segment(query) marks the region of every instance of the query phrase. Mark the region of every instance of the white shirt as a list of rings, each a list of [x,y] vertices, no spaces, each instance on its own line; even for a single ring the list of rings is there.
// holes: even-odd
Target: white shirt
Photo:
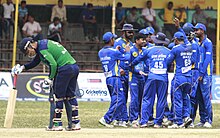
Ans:
[[[142,11],[142,16],[145,16],[147,20],[152,21],[153,21],[155,16],[156,16],[155,12],[156,11],[151,8],[150,9],[148,8],[144,8]]]
[[[55,5],[52,9],[51,21],[53,21],[54,17],[56,17],[60,18],[61,21],[66,21],[67,20],[66,13],[66,7],[64,6],[61,8],[60,9],[58,5]]]
[[[14,6],[11,2],[9,5],[6,3],[3,4],[4,10],[4,18],[11,19],[11,13],[14,12],[15,8],[14,10]]]
[[[25,23],[22,29],[22,30],[27,32],[28,35],[33,36],[34,35],[35,36],[39,33],[34,33],[34,31],[41,31],[42,30],[39,23],[35,21],[33,23],[27,22]]]
[[[55,26],[54,23],[52,23],[49,25],[48,34],[49,35],[51,35],[52,32],[57,31],[62,27],[61,23],[60,23]]]

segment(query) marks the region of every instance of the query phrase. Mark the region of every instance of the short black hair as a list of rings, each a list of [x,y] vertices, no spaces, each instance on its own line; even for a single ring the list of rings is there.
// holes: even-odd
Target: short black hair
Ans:
[[[118,2],[117,5],[117,7],[122,7],[122,3],[120,2]]]
[[[27,1],[23,0],[21,1],[21,5],[24,4],[26,4],[26,2]]]
[[[146,35],[139,33],[137,33],[134,38],[135,41],[141,39],[141,38],[145,39],[146,37]]]
[[[151,2],[153,1],[149,0],[145,3],[148,5],[149,3],[153,3]]]
[[[138,9],[134,6],[134,8],[133,6],[131,10],[136,10]]]
[[[56,17],[54,17],[53,20],[53,22],[58,21],[60,21],[60,18]]]
[[[174,2],[170,1],[168,3],[169,6],[170,4],[173,5],[173,3]]]
[[[87,8],[92,8],[93,6],[93,4],[92,3],[88,3],[87,6]]]

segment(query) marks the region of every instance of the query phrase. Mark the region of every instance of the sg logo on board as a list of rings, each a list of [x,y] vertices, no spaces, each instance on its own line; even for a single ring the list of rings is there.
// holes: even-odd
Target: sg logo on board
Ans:
[[[29,92],[34,95],[38,97],[44,98],[48,98],[49,92],[45,92],[42,88],[42,84],[43,84],[45,78],[48,78],[48,76],[36,76],[31,78],[29,78],[31,79],[27,82],[26,87],[28,91]]]

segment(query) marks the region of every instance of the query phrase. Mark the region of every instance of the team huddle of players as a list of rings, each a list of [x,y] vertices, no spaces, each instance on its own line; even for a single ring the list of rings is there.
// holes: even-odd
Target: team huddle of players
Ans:
[[[99,123],[107,127],[112,127],[117,126],[139,128],[151,127],[158,128],[162,127],[175,128],[193,128],[196,115],[197,107],[199,107],[200,122],[194,126],[199,127],[212,128],[212,106],[210,97],[212,80],[213,65],[212,42],[207,38],[206,31],[206,27],[203,23],[198,23],[194,26],[190,23],[186,23],[181,27],[178,19],[173,19],[178,30],[174,35],[171,43],[164,33],[160,32],[156,34],[152,27],[148,27],[139,31],[139,32],[134,35],[135,30],[131,24],[125,24],[121,30],[123,35],[117,39],[116,35],[110,32],[106,32],[103,36],[103,40],[105,45],[98,53],[106,79],[106,83],[111,97],[110,107],[106,113],[99,121]],[[174,76],[171,82],[171,106],[170,108],[167,102],[168,86],[168,71],[174,69]],[[157,96],[156,115],[153,116],[155,99]],[[127,110],[127,104],[128,92],[130,92],[130,103]]]

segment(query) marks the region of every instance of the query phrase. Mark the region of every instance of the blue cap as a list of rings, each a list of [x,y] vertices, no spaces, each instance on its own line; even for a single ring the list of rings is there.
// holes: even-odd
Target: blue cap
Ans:
[[[201,29],[205,31],[206,31],[206,26],[205,25],[201,23],[197,23],[194,28],[195,29]]]
[[[154,28],[150,26],[151,27],[147,27],[146,30],[147,30],[149,34],[154,34],[155,32]]]
[[[181,32],[176,32],[174,35],[173,39],[179,39],[184,40],[184,34]]]
[[[147,29],[142,29],[138,32],[141,34],[148,35],[149,33]]]
[[[28,45],[34,40],[30,37],[29,37],[22,39],[20,43],[19,48],[22,53],[26,54],[26,52]]]
[[[113,38],[117,38],[117,35],[116,35],[111,32],[106,32],[103,36],[103,40],[104,42],[108,42]]]
[[[124,24],[122,29],[120,30],[123,31],[137,31],[139,29],[134,29],[132,24]]]
[[[154,36],[151,36],[151,38],[155,44],[163,44],[168,45],[170,41],[167,37],[166,39],[166,35],[164,33],[160,32],[158,32],[156,36],[152,35]]]
[[[194,26],[190,23],[188,22],[184,24],[183,27],[182,27],[186,35],[189,35],[191,33],[189,32],[194,32]]]

